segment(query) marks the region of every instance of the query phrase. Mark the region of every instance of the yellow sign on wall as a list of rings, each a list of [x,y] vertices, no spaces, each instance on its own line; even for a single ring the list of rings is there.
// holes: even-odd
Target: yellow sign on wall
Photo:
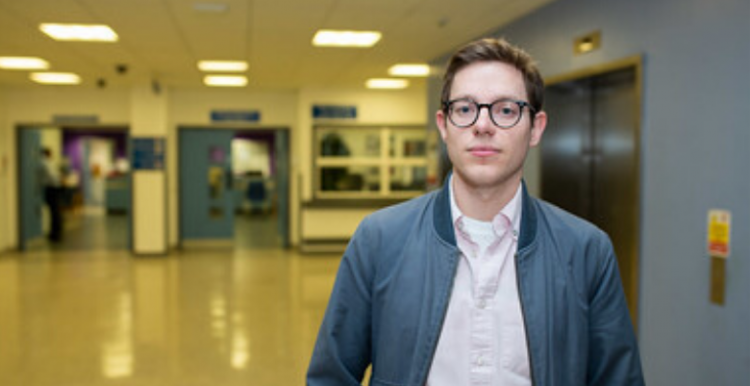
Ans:
[[[731,216],[731,212],[724,210],[710,210],[708,214],[708,252],[710,256],[727,258],[730,253]]]

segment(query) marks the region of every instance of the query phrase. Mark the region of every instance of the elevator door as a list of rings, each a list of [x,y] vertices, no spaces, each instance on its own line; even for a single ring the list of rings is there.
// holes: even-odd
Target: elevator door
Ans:
[[[541,192],[543,198],[597,225],[610,235],[617,255],[621,276],[632,318],[636,322],[638,286],[638,217],[639,213],[638,126],[640,119],[638,112],[639,99],[635,66],[624,69],[573,81],[548,86],[545,98],[546,109],[549,115],[549,123],[542,142],[542,173]]]

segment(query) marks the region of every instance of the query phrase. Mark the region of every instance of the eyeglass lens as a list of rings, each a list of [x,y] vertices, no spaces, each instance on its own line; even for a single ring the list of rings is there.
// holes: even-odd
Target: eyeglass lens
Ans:
[[[491,119],[496,125],[505,128],[513,127],[520,119],[522,112],[522,108],[517,101],[509,100],[499,100],[488,106]],[[486,105],[481,106],[472,100],[456,100],[450,104],[448,114],[451,121],[454,125],[461,127],[466,127],[475,123],[481,111],[481,107],[485,107]]]

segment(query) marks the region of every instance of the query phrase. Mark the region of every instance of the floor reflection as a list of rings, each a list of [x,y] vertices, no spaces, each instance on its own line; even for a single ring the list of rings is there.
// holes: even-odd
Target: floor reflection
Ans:
[[[0,256],[0,386],[77,385],[270,385],[304,385],[304,374],[340,259],[338,255],[301,256],[295,252],[278,249],[192,251],[176,253],[168,257],[134,258],[126,251],[56,251],[46,249]]]

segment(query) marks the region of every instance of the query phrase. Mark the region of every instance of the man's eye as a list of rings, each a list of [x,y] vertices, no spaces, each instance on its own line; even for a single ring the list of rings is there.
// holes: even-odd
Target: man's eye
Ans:
[[[454,113],[461,115],[467,115],[472,113],[474,109],[470,106],[466,105],[463,106],[456,106],[454,109]]]
[[[515,116],[518,113],[516,108],[513,107],[515,106],[509,105],[505,105],[503,106],[497,106],[494,111],[495,111],[494,114],[505,117],[511,116]]]

